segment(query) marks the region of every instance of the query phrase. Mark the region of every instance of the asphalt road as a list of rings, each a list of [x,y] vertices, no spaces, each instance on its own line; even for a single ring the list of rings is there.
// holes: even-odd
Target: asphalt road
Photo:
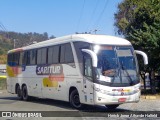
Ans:
[[[86,105],[85,110],[76,110],[72,108],[71,107],[69,103],[65,102],[47,99],[34,99],[31,101],[22,101],[17,98],[16,95],[8,93],[4,90],[0,90],[0,110],[1,112],[6,111],[16,111],[20,112],[25,113],[25,111],[36,111],[34,112],[41,111],[47,111],[48,114],[52,116],[54,116],[55,113],[55,117],[34,118],[24,118],[29,120],[31,119],[38,120],[42,119],[57,120],[61,119],[70,120],[91,120],[112,119],[110,120],[117,119],[127,119],[125,120],[132,119],[138,119],[140,118],[134,117],[130,118],[127,116],[129,111],[129,113],[135,111],[154,111],[151,113],[154,113],[156,111],[160,111],[160,99],[152,100],[141,99],[139,103],[129,103],[120,105],[116,110],[109,110],[104,106],[87,106]],[[12,120],[23,119],[21,118],[13,117],[15,118],[0,118],[1,119],[8,120]],[[153,117],[155,118],[144,118],[143,115],[140,119],[160,119],[155,116]],[[120,114],[127,115],[121,118]],[[138,114],[139,115],[140,113],[141,112],[137,113],[136,112],[136,116]],[[110,118],[106,116],[111,115],[112,115]],[[57,113],[55,112],[60,111]],[[78,117],[75,116],[78,115]],[[117,116],[118,114],[118,118]]]

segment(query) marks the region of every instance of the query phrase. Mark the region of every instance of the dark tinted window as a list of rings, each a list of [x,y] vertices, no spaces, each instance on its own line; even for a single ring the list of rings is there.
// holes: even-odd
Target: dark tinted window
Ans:
[[[83,42],[74,42],[74,45],[76,52],[79,62],[83,62],[83,58],[82,51],[80,50],[85,49],[91,49],[90,45],[91,46],[89,43]]]
[[[51,46],[53,47],[49,47],[48,50],[48,64],[57,63],[59,63],[59,46]]]
[[[76,52],[79,64],[82,74],[84,70],[82,69],[84,68],[83,65],[83,55],[81,50],[84,49],[91,49],[91,45],[89,43],[83,42],[74,42],[74,45]]]
[[[65,53],[65,45],[61,45],[60,56],[60,63],[64,63],[65,61],[65,55],[64,57]]]
[[[37,64],[46,64],[47,56],[47,48],[40,48],[42,49],[38,49],[37,52]]]
[[[48,48],[48,64],[52,64],[53,60],[53,47],[49,47],[51,48]]]
[[[31,50],[28,52],[30,52],[29,56],[30,55],[29,59],[30,57],[30,63],[31,65],[35,65],[36,63],[36,50]]]
[[[68,44],[61,45],[60,56],[60,62],[63,63],[70,63],[74,62],[74,60],[73,55],[70,43],[66,43]]]
[[[9,53],[11,54],[8,54],[8,58],[7,61],[9,66],[12,66],[12,62],[13,54]]]
[[[31,52],[27,51],[27,58],[26,62],[27,60],[26,64],[29,65],[30,65],[30,53]]]
[[[37,64],[41,64],[41,49],[38,49],[37,52]]]
[[[91,59],[90,57],[85,57],[84,55],[84,75],[88,77],[92,77],[92,65],[91,62],[92,64]]]
[[[53,63],[59,63],[59,46],[54,46],[53,49]]]
[[[17,53],[13,53],[12,65],[14,66],[18,66],[19,64],[19,52]]]
[[[20,53],[18,52],[16,53],[12,53],[8,54],[8,65],[13,66],[18,66],[19,64],[19,57]]]
[[[46,64],[47,54],[47,48],[42,48],[42,53],[41,60],[41,64]]]
[[[74,62],[73,53],[72,52],[71,45],[70,44],[66,44],[65,47],[65,63],[70,63]]]
[[[26,65],[27,61],[27,51],[26,51],[21,54],[23,54],[22,57],[23,55],[22,60],[22,64],[25,65]]]
[[[20,66],[24,63],[22,63],[24,55],[24,52],[20,52],[19,64]]]

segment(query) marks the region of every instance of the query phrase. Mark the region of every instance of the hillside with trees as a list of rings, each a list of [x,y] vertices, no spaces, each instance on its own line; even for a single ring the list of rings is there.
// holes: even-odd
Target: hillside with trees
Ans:
[[[0,31],[0,64],[4,64],[6,63],[7,51],[14,48],[17,48],[32,44],[36,42],[36,43],[39,42],[54,38],[56,38],[53,35],[49,37],[47,33],[47,32],[42,33],[44,34],[35,33],[37,32],[31,33],[33,32],[26,33],[10,32]]]

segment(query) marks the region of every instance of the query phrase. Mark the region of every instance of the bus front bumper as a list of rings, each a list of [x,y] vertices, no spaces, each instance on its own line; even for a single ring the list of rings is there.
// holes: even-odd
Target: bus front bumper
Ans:
[[[134,94],[130,95],[123,95],[119,96],[109,95],[95,91],[94,92],[94,101],[95,105],[107,105],[116,104],[131,103],[139,102],[141,93],[140,92],[140,91]]]

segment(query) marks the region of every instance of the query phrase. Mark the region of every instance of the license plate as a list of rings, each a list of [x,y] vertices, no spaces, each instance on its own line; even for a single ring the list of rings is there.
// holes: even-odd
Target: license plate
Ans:
[[[125,102],[126,100],[126,98],[120,98],[119,97],[118,102]]]

